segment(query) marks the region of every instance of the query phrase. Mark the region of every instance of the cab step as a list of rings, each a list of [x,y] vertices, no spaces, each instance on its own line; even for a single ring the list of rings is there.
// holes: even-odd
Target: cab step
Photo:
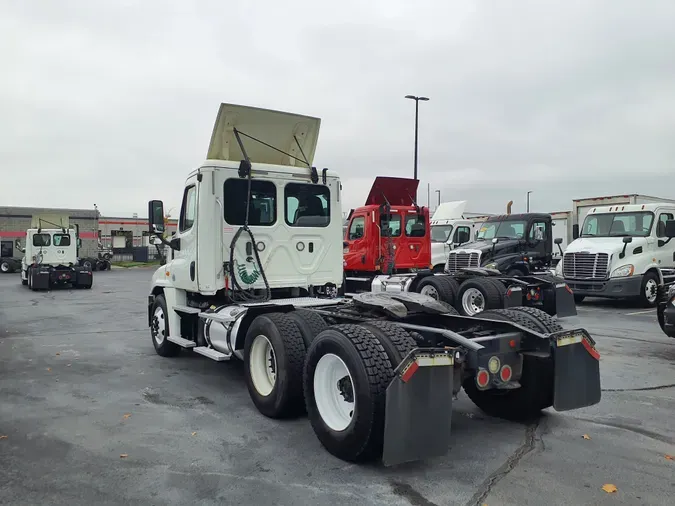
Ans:
[[[167,340],[174,343],[179,345],[184,348],[194,348],[197,344],[193,341],[179,337],[168,335]]]
[[[348,281],[352,281],[359,282],[368,283],[372,282],[372,278],[364,277],[349,277],[349,276],[345,278]]]
[[[210,320],[221,323],[227,323],[231,322],[236,319],[231,316],[227,315],[223,315],[216,313],[209,313],[199,312],[198,316],[205,320]]]
[[[202,310],[199,308],[191,307],[189,306],[177,305],[173,307],[174,311],[178,313],[191,314],[196,314],[201,313]]]
[[[225,361],[230,360],[231,354],[224,354],[212,348],[204,346],[193,347],[193,351],[209,358],[215,361]]]

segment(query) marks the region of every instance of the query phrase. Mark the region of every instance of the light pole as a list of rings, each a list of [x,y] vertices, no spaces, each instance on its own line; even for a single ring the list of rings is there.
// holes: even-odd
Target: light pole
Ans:
[[[435,191],[438,195],[438,206],[440,206],[441,202],[441,194],[440,190],[435,190]]]
[[[418,127],[419,105],[419,101],[428,101],[430,98],[420,96],[406,95],[405,98],[408,99],[415,100],[415,129],[414,152],[414,179],[417,180],[418,178],[418,167],[417,163],[418,159]]]
[[[531,212],[530,211],[530,194],[534,191],[528,191],[527,194],[527,213]]]

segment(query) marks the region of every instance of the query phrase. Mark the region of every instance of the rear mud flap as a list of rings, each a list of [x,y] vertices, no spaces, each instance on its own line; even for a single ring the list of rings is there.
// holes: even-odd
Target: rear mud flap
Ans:
[[[504,308],[507,309],[513,307],[523,306],[523,289],[517,286],[513,286],[508,289],[504,297]]]
[[[426,459],[445,455],[449,449],[452,412],[454,349],[415,349],[405,358],[397,369],[395,377],[387,388],[384,435],[383,462],[385,466]]]
[[[585,330],[562,331],[551,335],[554,352],[555,371],[554,376],[554,398],[553,407],[558,411],[565,411],[595,405],[601,400],[601,385],[599,364],[600,356],[595,347],[595,343]]]
[[[573,294],[565,283],[559,282],[561,283],[555,283],[555,290],[556,313],[558,317],[576,316],[577,314],[576,305]]]

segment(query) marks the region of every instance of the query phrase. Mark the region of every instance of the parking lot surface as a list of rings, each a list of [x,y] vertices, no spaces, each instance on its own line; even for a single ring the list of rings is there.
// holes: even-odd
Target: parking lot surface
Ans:
[[[32,292],[20,284],[19,274],[0,275],[0,504],[25,505],[252,505],[472,505],[671,504],[675,488],[675,440],[675,341],[660,333],[654,310],[644,310],[630,305],[590,300],[578,307],[579,316],[565,320],[564,327],[584,326],[596,340],[601,356],[603,399],[597,406],[564,413],[547,410],[538,422],[525,426],[485,416],[461,393],[454,405],[452,446],[445,457],[392,468],[352,465],[332,457],[320,445],[306,419],[275,421],[260,415],[251,403],[244,383],[241,362],[217,363],[188,351],[173,359],[156,356],[147,327],[147,295],[152,269],[121,269],[95,274],[93,289]],[[604,492],[603,485],[615,485],[616,492]]]

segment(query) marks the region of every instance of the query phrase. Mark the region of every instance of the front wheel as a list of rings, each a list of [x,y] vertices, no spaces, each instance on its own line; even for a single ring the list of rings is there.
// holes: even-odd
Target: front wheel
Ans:
[[[647,272],[644,276],[642,282],[640,300],[642,306],[649,308],[656,307],[658,300],[658,286],[659,280],[655,273],[651,272]]]
[[[181,350],[180,346],[168,340],[169,332],[169,327],[167,307],[164,295],[159,295],[155,297],[152,308],[152,318],[150,327],[153,344],[157,354],[163,357],[169,357],[177,355]]]
[[[367,328],[351,324],[332,325],[316,337],[307,353],[304,376],[304,387],[308,416],[313,429],[320,442],[329,453],[345,461],[358,462],[380,458],[383,450],[386,390],[393,377],[392,365],[382,344]]]

